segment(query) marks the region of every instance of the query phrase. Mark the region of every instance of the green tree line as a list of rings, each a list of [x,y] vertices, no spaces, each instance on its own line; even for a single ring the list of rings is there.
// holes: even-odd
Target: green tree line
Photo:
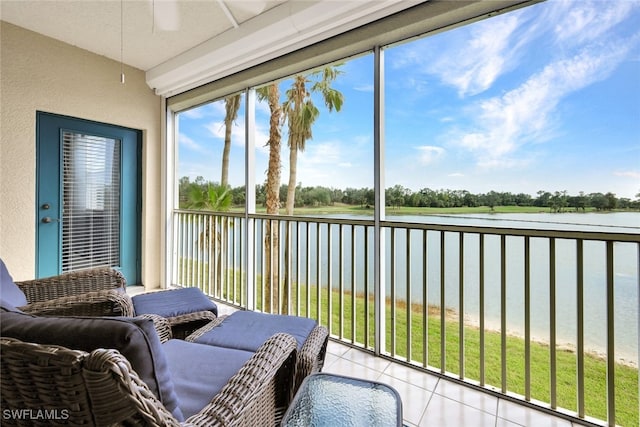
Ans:
[[[576,195],[571,195],[566,191],[538,191],[536,195],[521,193],[501,192],[491,191],[484,193],[475,194],[465,190],[434,189],[424,188],[416,191],[398,185],[385,189],[386,206],[390,208],[413,207],[453,208],[487,206],[492,208],[496,206],[531,206],[555,212],[595,210],[600,211],[609,211],[619,209],[640,210],[640,192],[634,200],[618,196],[611,192],[603,193],[598,192],[590,193],[581,192]],[[298,185],[295,192],[295,207],[312,207],[333,206],[337,204],[365,207],[373,207],[375,194],[373,188],[354,188],[338,189],[319,186],[305,187]],[[214,188],[219,184],[209,181],[205,181],[203,177],[197,177],[193,182],[186,176],[179,180],[180,208],[207,209],[202,204],[194,203],[193,194],[201,194],[209,188]],[[245,202],[246,192],[243,186],[228,189],[231,206],[243,206]],[[256,205],[265,207],[267,203],[267,184],[256,185]],[[279,191],[280,199],[286,200],[288,192],[288,185],[282,184]]]

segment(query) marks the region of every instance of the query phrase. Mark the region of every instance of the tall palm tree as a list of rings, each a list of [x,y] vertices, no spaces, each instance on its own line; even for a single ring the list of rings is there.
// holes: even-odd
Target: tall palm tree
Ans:
[[[229,159],[231,145],[232,127],[237,117],[241,102],[240,94],[236,94],[225,98],[225,117],[224,121],[225,129],[225,137],[222,160],[222,168],[220,185],[224,187],[228,187],[228,181]]]
[[[258,99],[267,101],[270,109],[270,122],[269,139],[267,143],[269,147],[269,157],[266,187],[266,214],[279,215],[280,199],[279,195],[281,176],[281,121],[282,111],[279,88],[277,82],[257,89]],[[264,298],[265,302],[264,311],[271,311],[273,307],[278,307],[279,289],[279,229],[278,222],[267,220],[266,225],[265,247],[266,273],[263,279],[265,292]]]
[[[290,169],[286,205],[286,215],[292,215],[294,207],[297,173],[297,157],[298,151],[304,151],[306,141],[312,138],[312,126],[319,115],[319,109],[313,104],[312,93],[321,93],[325,106],[330,111],[340,111],[343,103],[343,94],[330,86],[341,73],[337,66],[329,66],[307,75],[296,75],[290,89],[286,91],[286,100],[283,105],[284,118],[287,122],[289,131],[288,144],[290,150],[289,159],[289,165]],[[306,89],[310,83],[312,87]]]
[[[293,215],[295,199],[297,172],[297,159],[298,151],[304,151],[306,141],[312,138],[312,126],[319,115],[319,109],[313,104],[312,93],[320,93],[329,112],[340,111],[343,103],[343,94],[330,86],[341,73],[337,66],[330,66],[307,75],[296,75],[290,89],[286,91],[286,99],[283,105],[283,118],[287,121],[289,134],[288,138],[289,154],[289,178],[287,191],[286,210],[286,215]],[[282,302],[282,311],[288,314],[289,302],[289,279],[288,275],[289,267],[288,246],[285,245],[284,265],[284,284]],[[289,225],[285,232],[285,241],[289,242]],[[310,83],[311,87],[307,88]]]

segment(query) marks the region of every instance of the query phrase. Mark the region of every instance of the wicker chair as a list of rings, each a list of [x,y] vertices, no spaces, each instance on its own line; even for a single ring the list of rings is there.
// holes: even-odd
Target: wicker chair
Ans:
[[[116,270],[109,268],[96,268],[73,272],[47,278],[16,282],[15,283],[24,294],[28,304],[17,308],[25,312],[36,315],[116,316],[134,316],[133,307],[124,293],[125,282],[123,276]]]
[[[126,280],[120,272],[112,268],[102,267],[73,272],[46,278],[15,282],[26,298],[28,304],[17,308],[29,313],[37,315],[124,316],[131,317],[142,314],[161,314],[149,309],[149,304],[144,305],[148,311],[136,312],[135,301],[146,299],[151,293],[137,295],[133,297],[126,294]],[[183,338],[217,317],[210,309],[216,305],[211,303],[209,309],[191,311],[188,300],[184,305],[184,311],[166,317],[172,328],[174,337]],[[160,291],[168,301],[172,296],[177,302],[189,289]],[[0,259],[0,268],[6,272],[7,280],[11,280],[4,264]],[[204,295],[200,294],[200,299],[208,300]],[[155,291],[152,295],[161,295]],[[166,292],[176,292],[170,295]]]
[[[197,426],[277,426],[288,402],[285,392],[291,384],[295,362],[296,345],[294,337],[284,334],[276,334],[267,340],[239,369],[206,406],[183,422],[179,422],[135,372],[126,358],[117,350],[99,348],[89,352],[53,345],[35,344],[8,337],[0,337],[1,371],[1,385],[2,425],[94,425]],[[178,340],[170,340],[184,346],[209,347]]]

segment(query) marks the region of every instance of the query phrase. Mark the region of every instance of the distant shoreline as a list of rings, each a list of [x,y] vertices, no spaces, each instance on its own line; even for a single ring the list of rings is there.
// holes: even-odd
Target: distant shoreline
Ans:
[[[538,214],[543,213],[561,216],[566,213],[577,214],[587,214],[591,213],[606,214],[623,212],[636,213],[640,213],[640,210],[627,209],[605,210],[598,211],[594,208],[586,208],[585,210],[567,209],[562,212],[551,212],[549,208],[543,208],[535,206],[495,206],[493,209],[487,206],[480,206],[476,207],[458,207],[444,208],[422,207],[386,207],[386,215],[390,216],[403,215],[421,215],[425,216],[432,215],[493,214]],[[294,211],[294,215],[348,214],[353,215],[373,215],[374,209],[370,207],[357,206],[344,204],[336,204],[332,206],[308,207],[296,207]],[[257,213],[265,213],[266,209],[263,207],[256,207]],[[280,214],[284,215],[284,208],[281,208]],[[244,207],[232,209],[235,210],[243,210]]]
[[[616,363],[633,369],[638,369],[638,363],[633,354],[621,354],[617,351],[615,361]],[[588,347],[584,349],[584,356],[606,361],[606,352],[602,349]],[[563,341],[555,343],[558,350],[566,351],[577,354],[577,347],[575,343]],[[480,323],[478,319],[473,319],[467,315],[463,315],[465,328],[472,328],[480,330]],[[459,322],[459,311],[448,308],[445,311],[445,319],[449,322]],[[533,334],[529,340],[533,344],[550,347],[549,339]],[[491,322],[485,322],[484,332],[488,333],[501,334],[502,332],[498,325],[491,325]],[[521,340],[524,342],[525,338],[522,333],[508,328],[505,334],[509,337]],[[439,306],[429,304],[428,307],[428,315],[439,318],[441,311]],[[414,314],[420,316],[423,312],[423,308],[421,304],[411,303],[411,310]],[[406,309],[406,304],[401,301],[395,302]],[[364,294],[357,292],[357,298],[364,299]],[[391,305],[391,300],[387,297],[387,304]],[[348,290],[345,294],[351,294]]]

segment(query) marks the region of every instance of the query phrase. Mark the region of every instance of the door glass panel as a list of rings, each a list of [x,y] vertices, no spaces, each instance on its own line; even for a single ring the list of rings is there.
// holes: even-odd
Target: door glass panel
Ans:
[[[120,140],[78,133],[63,131],[63,172],[62,195],[63,204],[62,221],[62,271],[67,272],[85,268],[104,266],[115,267],[120,265],[120,183],[121,157]]]

